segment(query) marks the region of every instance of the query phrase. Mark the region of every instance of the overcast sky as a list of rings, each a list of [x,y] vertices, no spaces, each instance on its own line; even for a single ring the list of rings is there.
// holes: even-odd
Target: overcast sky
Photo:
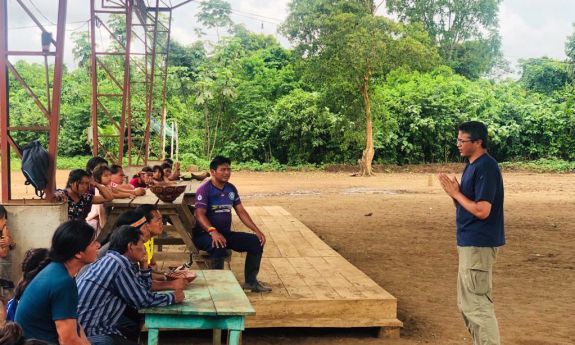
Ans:
[[[513,64],[519,59],[546,56],[561,59],[565,59],[564,46],[566,38],[574,29],[572,25],[575,21],[575,0],[502,0],[499,17],[504,56]],[[232,7],[232,20],[237,23],[242,23],[249,29],[255,32],[275,35],[283,45],[288,46],[288,41],[277,34],[277,27],[286,17],[288,0],[230,0]],[[40,45],[40,33],[20,8],[15,0],[8,0],[9,22],[9,50],[37,50]],[[89,0],[68,0],[67,35],[65,46],[65,63],[72,68],[76,65],[73,61],[71,35],[74,31],[81,31],[88,29],[89,7]],[[175,10],[172,27],[172,37],[181,43],[188,44],[198,39],[194,31],[195,15],[198,11],[198,1],[185,5]],[[37,17],[50,30],[55,31],[55,26],[50,24],[56,22],[56,0],[21,0],[35,13],[42,13]],[[215,40],[215,35],[208,35],[205,39]],[[172,3],[179,3],[183,0],[171,0]]]

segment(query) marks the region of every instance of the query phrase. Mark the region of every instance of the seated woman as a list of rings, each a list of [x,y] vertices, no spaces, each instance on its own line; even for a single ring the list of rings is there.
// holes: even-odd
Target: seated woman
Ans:
[[[91,210],[92,204],[101,204],[107,201],[113,200],[112,193],[103,185],[94,181],[90,182],[90,177],[87,172],[81,169],[75,169],[70,172],[66,187],[66,189],[61,190],[57,190],[56,197],[61,200],[66,200],[68,203],[68,220],[74,220],[76,219],[85,221],[87,216]],[[89,194],[87,190],[91,184],[99,191],[101,195],[97,195]]]
[[[100,244],[96,241],[94,229],[85,222],[77,220],[72,220],[64,223],[57,228],[52,238],[49,256],[37,269],[38,273],[28,285],[19,301],[14,320],[23,328],[25,338],[36,338],[54,344],[89,344],[82,328],[78,326],[78,291],[74,277],[82,267],[95,261]]]
[[[168,163],[163,163],[161,166],[162,172],[163,170],[164,181],[166,182],[175,181],[179,180],[179,168],[177,175],[172,173],[172,166]]]
[[[108,161],[102,157],[96,156],[97,157],[93,157],[87,162],[85,171],[87,172],[90,177],[90,182],[92,182],[92,177],[93,173],[98,167],[103,166],[108,166]],[[88,190],[89,195],[90,194],[95,195],[95,188],[91,183],[88,189]]]
[[[146,194],[145,188],[135,188],[132,184],[126,183],[125,178],[126,176],[122,167],[122,166],[114,164],[110,166],[111,177],[111,181],[110,185],[111,185],[114,196],[114,198],[120,198],[114,193],[117,191],[126,192],[134,196],[141,196]]]
[[[38,272],[37,269],[48,257],[48,249],[44,248],[34,248],[28,250],[25,254],[21,265],[22,277],[16,285],[13,298],[7,303],[6,320],[9,321],[14,321],[14,319],[18,303],[28,285]]]
[[[162,166],[158,165],[156,165],[152,167],[153,172],[153,176],[152,174],[154,184],[162,184],[165,182],[163,168],[162,170]]]
[[[128,182],[135,188],[147,188],[149,184],[151,184],[153,179],[152,178],[152,168],[148,166],[146,166],[142,168],[142,169],[138,174],[134,175],[132,179]]]
[[[92,177],[95,182],[104,186],[112,195],[114,199],[121,198],[135,198],[132,194],[124,191],[118,190],[115,191],[111,186],[111,172],[107,165],[100,165],[93,172]],[[105,207],[101,204],[95,204],[97,205],[92,205],[91,210],[86,219],[88,223],[97,231],[97,237],[107,221],[107,215]],[[96,190],[96,196],[100,195],[99,190]]]

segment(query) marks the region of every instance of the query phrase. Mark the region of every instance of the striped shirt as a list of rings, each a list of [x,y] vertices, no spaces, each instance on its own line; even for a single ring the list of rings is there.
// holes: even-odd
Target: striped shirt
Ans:
[[[87,336],[121,334],[117,327],[117,323],[127,305],[137,309],[148,307],[171,305],[175,303],[175,297],[173,293],[151,293],[151,270],[140,270],[124,256],[110,249],[105,256],[96,262],[90,265],[86,272],[77,280],[79,298],[78,309],[78,321],[83,326]]]

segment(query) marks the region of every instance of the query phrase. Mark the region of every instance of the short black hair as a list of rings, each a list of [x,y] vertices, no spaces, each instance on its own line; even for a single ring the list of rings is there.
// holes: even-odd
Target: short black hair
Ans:
[[[110,240],[109,250],[113,250],[122,254],[126,253],[129,243],[137,244],[142,234],[139,228],[133,228],[128,225],[123,225],[116,229],[111,235]]]
[[[99,165],[105,165],[107,166],[109,164],[107,160],[101,157],[97,156],[95,157],[93,157],[87,162],[86,167],[86,171],[91,175],[94,169]]]
[[[141,171],[144,172],[153,172],[153,171],[152,167],[148,166],[146,166],[142,168]]]
[[[167,164],[173,165],[173,160],[169,158],[165,158],[163,161],[165,163],[169,163]]]
[[[488,135],[488,131],[486,125],[481,122],[477,121],[469,121],[460,124],[458,128],[459,131],[469,134],[470,140],[474,141],[478,140],[482,140],[482,148],[487,148]]]
[[[141,219],[141,218],[145,216],[144,212],[138,208],[136,209],[130,209],[122,213],[118,218],[115,224],[115,228],[118,228],[124,225],[130,225]]]
[[[111,173],[114,175],[118,173],[122,170],[123,170],[123,167],[119,165],[115,164],[114,164],[109,167]]]
[[[0,219],[4,219],[7,220],[8,218],[8,214],[6,208],[2,205],[0,205]]]
[[[163,170],[169,168],[171,169],[172,167],[172,165],[168,163],[165,163],[161,164],[162,171]]]
[[[229,158],[219,155],[217,156],[215,156],[210,163],[210,169],[213,170],[217,170],[217,168],[221,165],[226,164],[231,165],[231,161]]]
[[[49,254],[49,258],[53,261],[63,263],[73,258],[76,254],[85,250],[92,242],[95,238],[95,230],[83,220],[70,220],[61,224],[56,230],[52,238],[52,243]]]
[[[159,210],[157,206],[158,205],[148,204],[142,204],[144,205],[140,205],[136,210],[137,211],[144,215],[147,221],[150,223],[153,217],[152,213],[153,211],[157,211]]]

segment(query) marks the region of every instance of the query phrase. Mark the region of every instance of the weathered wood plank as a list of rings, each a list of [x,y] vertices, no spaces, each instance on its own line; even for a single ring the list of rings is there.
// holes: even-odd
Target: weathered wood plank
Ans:
[[[209,283],[208,288],[218,315],[252,315],[256,313],[232,272],[225,270],[206,270],[201,272]]]
[[[291,243],[287,234],[283,231],[275,231],[270,233],[270,237],[272,238],[280,252],[282,257],[299,257],[299,253],[296,247]]]
[[[298,258],[288,258],[288,260],[295,269],[300,277],[312,291],[317,299],[336,299],[340,297],[332,287],[323,278],[319,272],[307,261],[305,257]]]
[[[154,314],[180,314],[213,315],[217,315],[217,311],[212,300],[208,287],[208,283],[203,275],[202,271],[196,271],[197,277],[184,292],[185,292],[185,299],[181,304],[177,304],[165,307],[157,307],[140,309],[140,312],[145,314],[149,313]]]
[[[397,329],[403,325],[397,318],[397,300],[391,295],[325,243],[311,230],[281,207],[272,206],[268,207],[247,207],[248,211],[260,229],[266,234],[267,240],[258,278],[273,288],[271,293],[246,293],[257,314],[246,318],[246,326],[251,328],[274,327],[384,327],[384,332],[397,333]],[[243,274],[245,257],[245,253],[234,253],[231,268],[238,281],[243,281]],[[233,219],[233,230],[250,232],[235,215]]]
[[[289,238],[292,244],[296,247],[301,257],[317,257],[321,254],[308,242],[306,238],[303,237],[300,231],[289,232]]]
[[[313,292],[306,284],[297,273],[297,271],[292,267],[287,258],[269,258],[269,260],[279,278],[288,292],[290,298],[313,298],[314,296]]]
[[[361,291],[361,290],[352,284],[340,274],[339,270],[331,265],[321,257],[307,257],[306,259],[313,267],[317,269],[321,276],[337,293],[342,299],[365,299],[366,297]]]

